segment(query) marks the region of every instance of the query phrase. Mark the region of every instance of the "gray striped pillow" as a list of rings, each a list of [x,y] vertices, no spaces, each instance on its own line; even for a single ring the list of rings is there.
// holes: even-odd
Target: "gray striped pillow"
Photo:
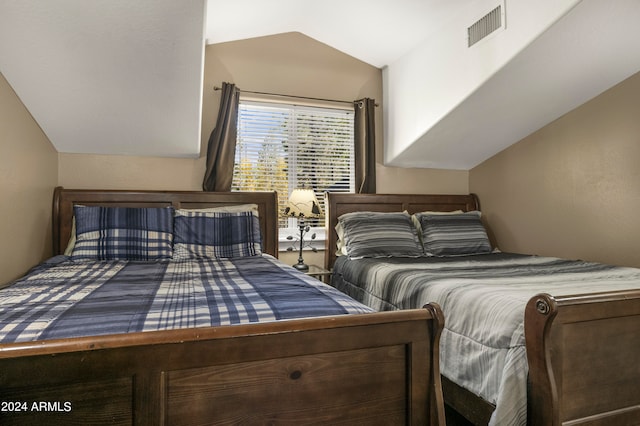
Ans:
[[[339,224],[342,228],[346,253],[352,259],[362,258],[391,257],[418,257],[424,255],[416,230],[408,213],[355,212],[345,214],[339,217]]]
[[[481,219],[481,214],[478,210],[464,213],[443,215],[431,214],[416,214],[422,229],[422,238],[425,254],[432,256],[456,256],[491,253],[492,249],[485,229]]]

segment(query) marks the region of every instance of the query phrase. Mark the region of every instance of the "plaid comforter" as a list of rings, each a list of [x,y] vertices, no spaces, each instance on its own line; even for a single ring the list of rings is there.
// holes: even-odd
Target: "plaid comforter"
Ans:
[[[429,302],[439,303],[445,315],[445,326],[440,340],[441,356],[441,372],[444,376],[496,405],[490,425],[526,425],[527,365],[524,332],[524,312],[527,301],[536,294],[546,292],[556,296],[640,288],[640,269],[618,267],[594,263],[553,258],[497,253],[493,254],[460,257],[411,259],[407,258],[349,260],[344,256],[337,259],[331,283],[342,291],[377,310],[394,310],[420,307]]]
[[[360,304],[333,288],[303,274],[267,255],[233,259],[144,262],[130,261],[72,262],[67,257],[59,256],[38,266],[23,278],[0,291],[0,342],[4,343],[133,332],[260,322],[305,317],[370,312],[370,308]]]

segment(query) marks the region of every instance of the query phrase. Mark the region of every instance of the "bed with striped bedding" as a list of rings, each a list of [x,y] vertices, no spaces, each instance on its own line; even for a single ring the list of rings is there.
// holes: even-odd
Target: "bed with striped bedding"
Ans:
[[[400,311],[429,301],[441,304],[445,319],[441,353],[444,399],[455,420],[459,415],[475,425],[497,424],[560,425],[640,425],[640,395],[637,391],[640,380],[640,270],[576,261],[498,253],[490,243],[478,197],[473,194],[360,194],[328,193],[325,202],[329,232],[326,243],[326,268],[334,268],[333,284],[376,309]],[[385,216],[391,213],[409,217],[415,226],[389,227]],[[405,248],[414,243],[418,234],[418,254],[404,255],[399,259],[393,248],[400,241]],[[355,228],[359,235],[371,235],[371,249],[361,243],[351,248],[349,235]]]
[[[441,339],[441,373],[451,380],[496,405],[490,425],[525,425],[527,421],[527,365],[524,328],[526,302],[541,291],[558,296],[632,289],[640,289],[640,270],[581,261],[503,253],[479,255],[454,257],[391,258],[368,258],[351,260],[346,256],[340,256],[335,263],[332,284],[345,293],[379,311],[409,309],[430,302],[439,303],[445,314],[445,326]]]
[[[371,312],[372,310],[347,297],[333,288],[307,276],[267,254],[258,256],[222,259],[190,259],[182,261],[72,261],[68,256],[59,256],[46,262],[12,285],[0,291],[0,343],[5,343],[185,328],[229,325],[328,315]]]

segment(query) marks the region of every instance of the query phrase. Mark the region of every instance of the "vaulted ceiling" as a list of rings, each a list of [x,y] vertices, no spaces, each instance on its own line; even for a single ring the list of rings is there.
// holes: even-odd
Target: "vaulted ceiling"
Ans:
[[[410,80],[429,76],[432,70],[408,69],[406,63],[422,63],[421,52],[439,52],[444,26],[501,3],[509,12],[510,0],[329,0],[310,2],[295,0],[0,0],[0,70],[59,152],[183,157],[200,155],[202,80],[205,44],[222,42],[293,31],[300,32],[385,71],[385,121],[393,120],[385,131],[386,163],[400,166],[468,169],[640,69],[640,25],[640,3],[636,0],[540,0],[530,4],[538,11],[553,10],[555,14],[538,13],[548,21],[523,26],[533,29],[499,61],[467,87],[452,80],[443,83],[408,81],[416,87],[434,88],[452,86],[443,97],[430,99],[438,104],[409,124],[395,118],[411,96],[397,81],[398,74],[407,74]],[[428,59],[433,63],[450,59],[441,53]],[[438,71],[458,78],[456,69]],[[519,30],[508,22],[505,34]],[[519,1],[512,8],[530,7]],[[453,58],[452,68],[461,63]]]

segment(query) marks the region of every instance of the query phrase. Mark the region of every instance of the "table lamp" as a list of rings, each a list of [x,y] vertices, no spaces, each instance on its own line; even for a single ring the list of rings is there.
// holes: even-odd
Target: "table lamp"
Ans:
[[[299,233],[299,252],[298,263],[292,266],[301,271],[308,271],[309,267],[304,262],[302,254],[304,243],[304,235],[310,230],[310,226],[305,223],[305,219],[317,217],[321,214],[321,209],[317,199],[313,190],[309,189],[294,189],[290,195],[288,201],[288,205],[285,209],[284,214],[288,216],[296,217],[298,219]],[[315,239],[315,234],[312,234],[311,239]],[[287,239],[294,239],[290,235]]]

